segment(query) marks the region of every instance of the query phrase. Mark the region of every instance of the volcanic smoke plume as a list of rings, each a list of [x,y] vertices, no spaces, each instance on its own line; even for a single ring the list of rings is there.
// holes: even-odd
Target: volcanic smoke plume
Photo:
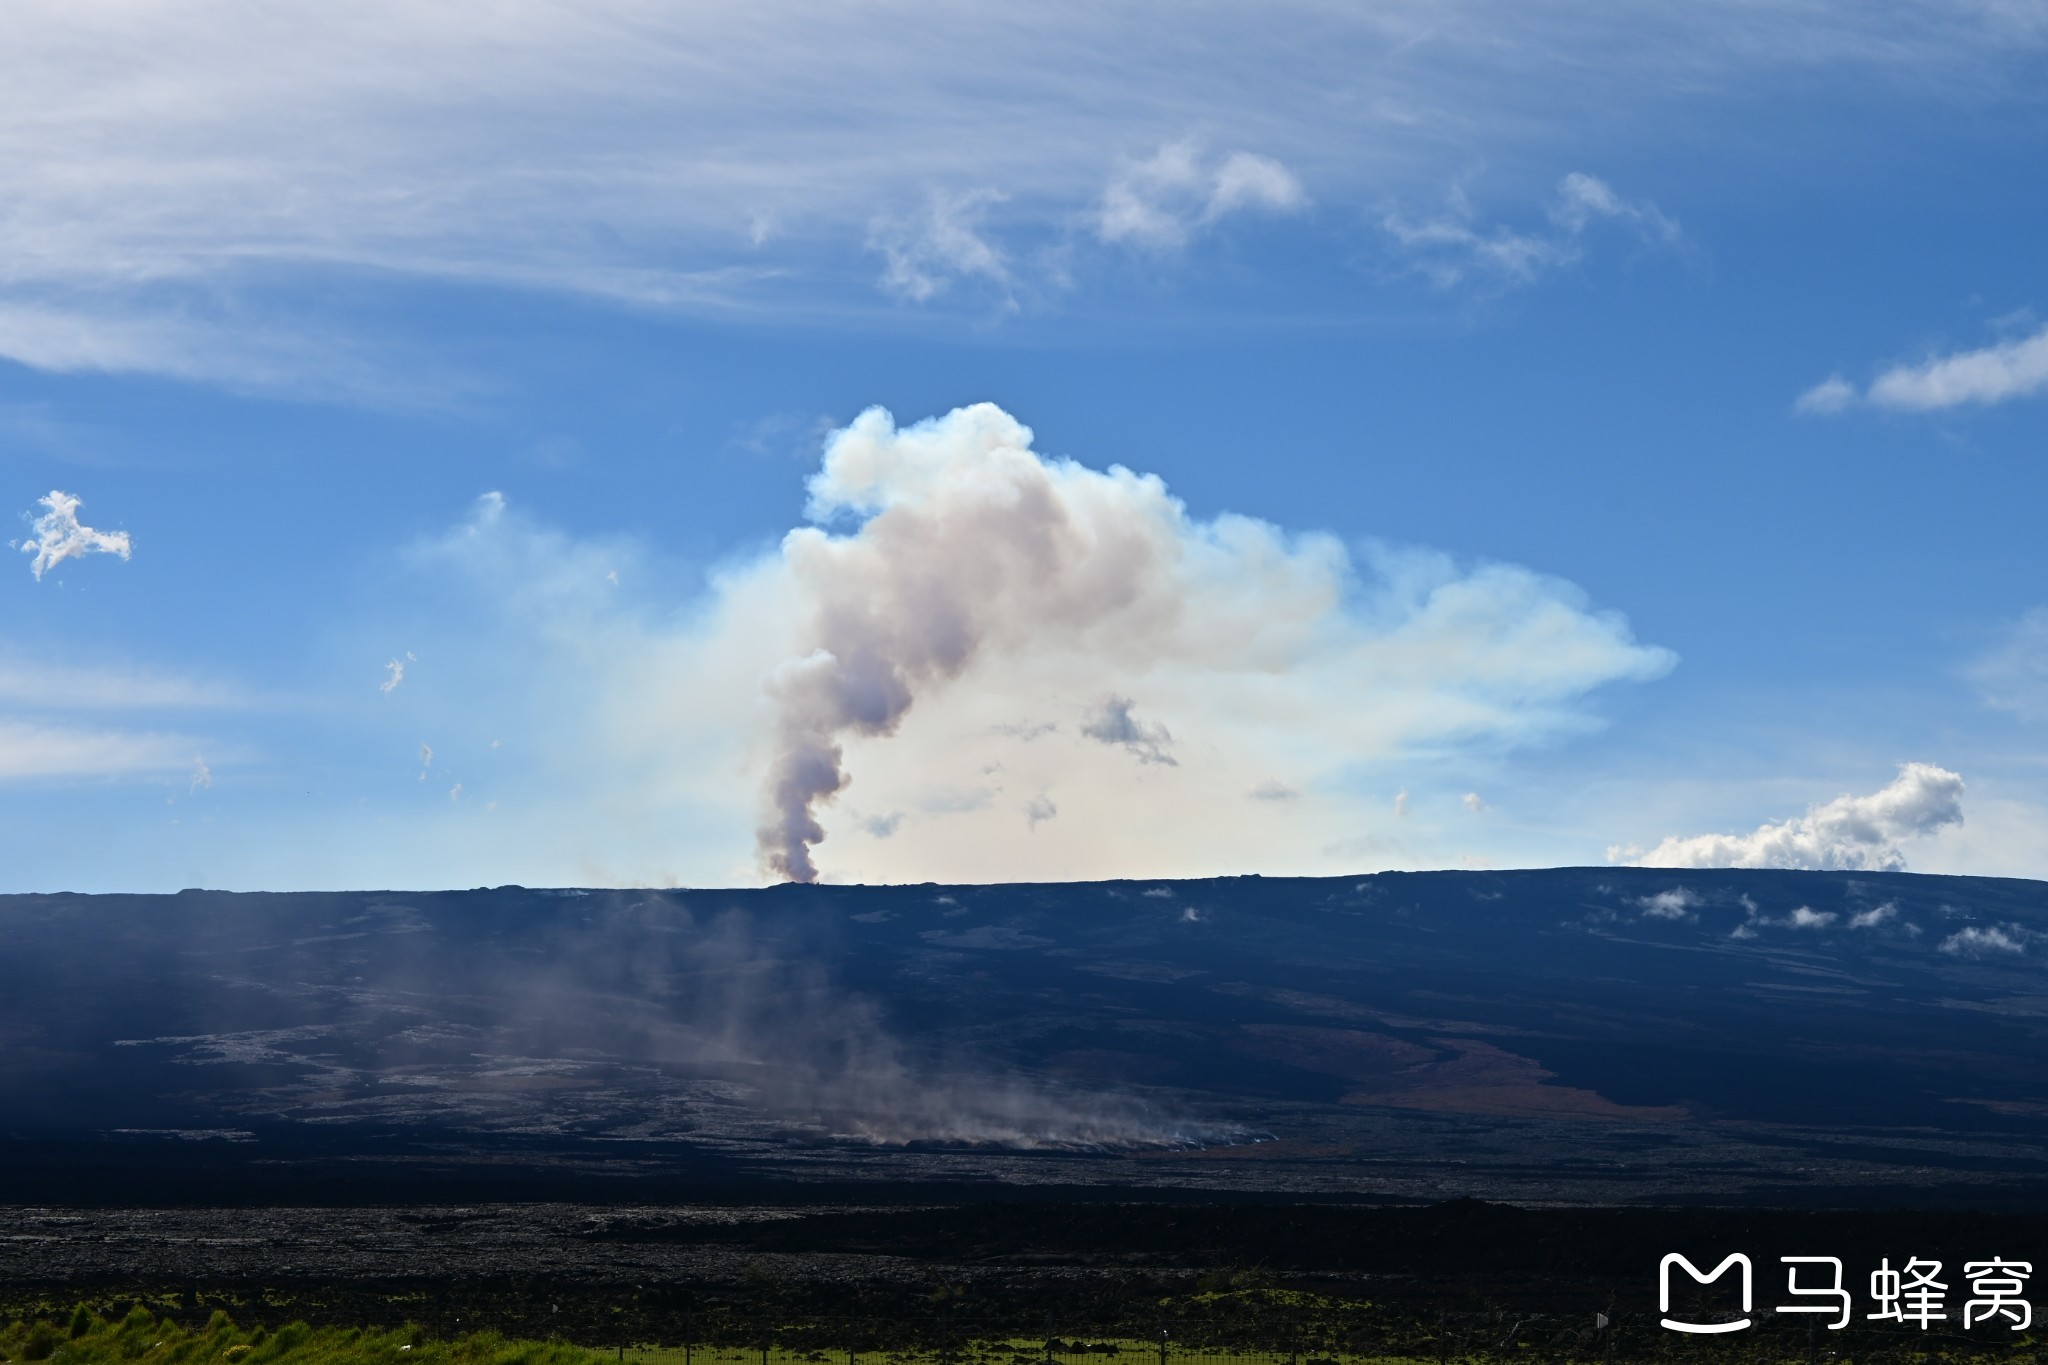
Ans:
[[[1224,677],[1286,699],[1266,709],[1319,734],[1311,747],[1326,756],[1352,742],[1376,747],[1522,737],[1555,729],[1576,699],[1603,682],[1654,676],[1671,665],[1667,652],[1637,645],[1618,616],[1587,611],[1574,588],[1504,565],[1452,573],[1447,565],[1363,585],[1344,546],[1326,534],[1294,535],[1242,515],[1195,520],[1158,478],[1114,465],[1103,471],[1033,453],[1030,431],[995,406],[983,403],[899,430],[887,412],[872,408],[829,440],[821,469],[809,482],[809,525],[786,535],[777,568],[798,624],[790,652],[766,681],[773,728],[757,854],[770,874],[796,881],[816,880],[815,846],[825,837],[818,813],[849,781],[843,745],[852,738],[893,736],[914,704],[974,670],[999,687],[1003,670],[1067,659],[1066,675],[1097,696],[1098,712],[1079,732],[1162,769],[1178,765],[1166,746],[1179,732],[1132,719],[1132,686]]]
[[[848,514],[867,518],[855,533],[838,536],[816,526],[793,530],[783,543],[784,558],[810,608],[811,653],[784,666],[769,684],[778,717],[768,816],[759,832],[759,852],[768,870],[798,882],[817,878],[811,849],[825,836],[815,811],[848,783],[840,742],[843,735],[891,735],[919,695],[957,677],[983,654],[1051,649],[1092,651],[1108,666],[1145,664],[1186,649],[1191,599],[1210,617],[1239,614],[1252,602],[1227,600],[1248,590],[1283,610],[1264,633],[1329,611],[1338,588],[1342,550],[1317,540],[1290,547],[1271,528],[1241,518],[1193,524],[1159,479],[1116,467],[1101,472],[1031,452],[1031,432],[995,406],[981,404],[899,431],[885,411],[871,408],[831,440],[820,472],[810,480],[810,517],[820,523]]]

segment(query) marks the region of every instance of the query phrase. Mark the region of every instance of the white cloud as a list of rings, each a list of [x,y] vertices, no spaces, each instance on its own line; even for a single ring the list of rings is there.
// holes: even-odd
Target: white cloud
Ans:
[[[1400,0],[1350,7],[1287,0],[1251,8],[1058,0],[1022,7],[763,0],[747,5],[678,5],[659,0],[523,0],[519,3],[273,0],[257,22],[227,0],[114,5],[15,0],[0,8],[0,353],[48,369],[134,369],[262,384],[317,385],[350,350],[307,322],[299,282],[322,273],[547,290],[702,312],[810,311],[867,287],[850,266],[871,223],[903,215],[931,194],[1000,188],[1002,219],[971,230],[984,243],[1053,234],[1099,207],[1119,153],[1213,129],[1250,151],[1205,164],[1207,187],[1179,221],[1294,203],[1301,183],[1350,210],[1442,180],[1477,155],[1496,167],[1551,164],[1590,129],[1628,128],[1647,142],[1717,97],[1752,102],[1774,85],[1867,92],[1878,81],[1996,98],[2002,79],[2026,96],[2043,35],[2028,6],[1858,3],[1502,6],[1471,0]],[[1606,211],[1598,193],[1563,199],[1565,217]],[[944,280],[910,252],[903,284]]]
[[[1895,902],[1885,902],[1873,908],[1856,913],[1848,920],[1849,928],[1861,929],[1877,927],[1897,920],[1899,914]]]
[[[0,659],[0,704],[32,707],[42,710],[174,710],[233,708],[259,704],[259,699],[234,686],[213,680],[172,675],[135,667],[83,667],[51,662]]]
[[[213,778],[210,769],[202,757],[196,755],[192,761],[192,771],[189,790],[193,792],[213,787]]]
[[[1834,375],[1802,394],[1795,402],[1795,411],[1807,415],[1832,415],[1844,411],[1857,400],[1857,392],[1854,386],[1839,375]]]
[[[1617,846],[1608,850],[1609,861],[1656,867],[1795,868],[1829,870],[1902,870],[1906,864],[1902,844],[1962,822],[1962,777],[1932,764],[1906,763],[1892,783],[1866,796],[1844,795],[1810,808],[1804,816],[1764,824],[1751,833],[1669,837],[1648,851]]]
[[[1970,926],[1946,938],[1939,946],[1940,951],[1957,956],[1980,957],[1993,954],[2023,955],[2026,950],[2022,932],[2012,928]]]
[[[1694,918],[1693,912],[1701,902],[1699,896],[1688,888],[1677,887],[1637,899],[1636,903],[1643,917],[1668,920],[1684,920]]]
[[[132,547],[128,532],[103,532],[84,525],[76,517],[82,501],[74,495],[55,490],[37,501],[46,511],[32,521],[33,535],[18,547],[32,556],[31,571],[39,582],[47,570],[66,560],[96,553],[112,554],[124,560],[130,559]]]
[[[2048,388],[2048,325],[2031,335],[1966,351],[1929,357],[1916,363],[1896,365],[1884,371],[1859,396],[1854,385],[1837,375],[1801,395],[1796,408],[1803,413],[1837,414],[1859,403],[1899,411],[1922,412],[1944,410],[1966,405],[1988,406],[2034,395]]]
[[[394,657],[386,664],[387,677],[378,685],[380,692],[388,696],[396,690],[404,681],[406,666],[405,662]]]
[[[1818,929],[1825,928],[1833,924],[1837,918],[1834,912],[1818,911],[1806,906],[1799,906],[1794,909],[1784,922],[1790,927],[1804,929]]]
[[[1186,140],[1165,144],[1153,156],[1125,167],[1105,188],[1095,219],[1095,234],[1106,243],[1129,243],[1156,248],[1175,248],[1185,245],[1193,234],[1232,214],[1248,211],[1286,214],[1306,207],[1307,196],[1293,174],[1274,158],[1238,150],[1212,160],[1196,142]]]
[[[810,490],[814,519],[857,524],[845,535],[810,527],[786,536],[775,575],[796,595],[797,644],[773,669],[768,689],[778,728],[763,856],[796,876],[811,875],[808,851],[825,837],[819,813],[862,764],[886,770],[920,746],[899,739],[910,717],[968,706],[950,725],[993,742],[997,726],[1047,699],[1143,679],[1146,710],[1171,717],[1210,752],[1291,772],[1389,757],[1412,745],[1512,745],[1575,727],[1582,694],[1606,682],[1657,676],[1672,663],[1669,653],[1636,645],[1618,617],[1588,611],[1576,589],[1505,565],[1462,570],[1438,556],[1375,550],[1369,575],[1336,540],[1230,515],[1199,522],[1157,480],[1116,465],[1102,471],[1036,453],[1029,429],[985,403],[902,429],[876,408],[833,437]],[[1081,738],[1141,757],[1150,785],[1178,766],[1196,783],[1186,748],[1157,721],[1140,721],[1126,693],[1091,702]],[[1077,761],[1075,746],[1043,742],[982,760],[1046,790]],[[921,786],[960,762],[928,755],[917,767]],[[1264,773],[1232,772],[1228,787],[1243,790]],[[1122,783],[1091,781],[1105,798]]]
[[[1461,798],[1461,804],[1466,811],[1476,814],[1489,812],[1491,808],[1478,793],[1468,791]]]
[[[984,224],[990,209],[1004,202],[1005,196],[993,190],[984,189],[962,193],[932,192],[922,213],[909,221],[879,220],[870,231],[870,246],[884,255],[887,265],[879,284],[885,291],[914,302],[927,302],[959,281],[978,279],[995,288],[1007,302],[1011,278],[1006,256],[984,236]]]
[[[2025,613],[2005,631],[2003,640],[1973,662],[1967,672],[1978,683],[1987,704],[2030,722],[2048,721],[2048,607],[2037,607]]]
[[[173,734],[143,733],[124,730],[45,725],[0,718],[0,781],[73,778],[169,776],[191,768],[193,747],[190,737]]]
[[[1598,225],[1617,225],[1641,243],[1675,249],[1684,242],[1680,226],[1649,202],[1624,199],[1605,182],[1579,171],[1562,178],[1546,211],[1548,228],[1529,231],[1479,225],[1476,211],[1462,189],[1453,188],[1443,213],[1420,219],[1395,210],[1383,213],[1379,225],[1403,254],[1403,264],[1443,289],[1477,279],[1498,284],[1525,284],[1550,271],[1571,265],[1584,258],[1589,230]]]
[[[436,688],[412,724],[519,730],[521,774],[493,775],[503,792],[525,783],[535,814],[465,836],[513,840],[494,854],[505,867],[587,855],[592,870],[570,880],[727,883],[758,878],[753,842],[792,871],[874,882],[1357,870],[1366,836],[1394,827],[1382,793],[1398,770],[1422,799],[1427,773],[1570,738],[1594,723],[1587,695],[1603,685],[1658,676],[1673,663],[1569,585],[1519,568],[1341,542],[1240,517],[1196,518],[1154,477],[1041,455],[1012,417],[984,404],[909,427],[873,410],[834,436],[811,488],[813,518],[770,552],[727,563],[686,607],[601,581],[608,562],[635,586],[674,580],[668,571],[625,572],[642,553],[625,543],[572,540],[495,501],[410,557],[407,582],[456,595],[432,610],[439,631],[493,631],[489,640],[438,639]],[[1240,799],[1279,772],[1316,800]],[[864,812],[914,812],[886,841],[867,836]],[[487,672],[479,661],[513,654],[533,663],[517,675]],[[1136,761],[1128,743],[1167,745],[1175,764]],[[386,638],[410,624],[383,618],[364,628]],[[1051,730],[1018,717],[1074,716]],[[760,826],[733,793],[754,792]],[[448,872],[451,883],[512,872]],[[1059,815],[1030,823],[1040,798]],[[1463,785],[1431,792],[1454,804]]]

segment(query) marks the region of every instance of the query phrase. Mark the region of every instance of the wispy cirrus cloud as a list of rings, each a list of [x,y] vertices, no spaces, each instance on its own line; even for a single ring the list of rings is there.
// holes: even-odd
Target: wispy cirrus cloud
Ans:
[[[1933,412],[1965,406],[1990,406],[2036,395],[2048,389],[2048,324],[2032,334],[1978,348],[1931,356],[1917,362],[1897,364],[1883,371],[1862,390],[1838,374],[1805,391],[1796,401],[1794,409],[1803,414],[1834,415],[1859,405],[1904,412]]]
[[[1531,283],[1543,274],[1576,264],[1587,255],[1591,231],[1600,225],[1620,228],[1638,243],[1677,249],[1685,238],[1679,224],[1647,200],[1629,200],[1601,179],[1581,172],[1571,172],[1561,179],[1545,212],[1545,226],[1527,229],[1483,224],[1464,190],[1454,188],[1440,213],[1419,217],[1400,210],[1382,213],[1380,225],[1396,249],[1400,264],[1445,289],[1473,282],[1514,285]]]
[[[97,777],[137,777],[191,772],[194,740],[184,735],[105,728],[45,724],[0,718],[0,781]]]
[[[1055,0],[1027,7],[765,0],[748,6],[678,6],[651,0],[324,4],[278,0],[256,21],[229,0],[119,6],[19,0],[0,9],[0,356],[50,370],[134,370],[253,387],[359,395],[394,377],[349,351],[352,322],[324,328],[309,283],[425,280],[476,288],[547,291],[701,315],[804,315],[913,296],[966,298],[1020,260],[1019,243],[1072,234],[1097,248],[1192,241],[1225,216],[1318,204],[1353,212],[1420,193],[1468,166],[1550,164],[1586,127],[1647,129],[1721,91],[1748,100],[1772,80],[1970,92],[1982,100],[2024,85],[2047,35],[2030,6],[1736,2],[1683,7],[1500,6],[1477,0],[1400,0],[1359,8],[1286,0],[1260,7]],[[1626,218],[1639,204],[1592,195],[1560,202],[1549,234]],[[1471,223],[1465,252],[1530,268],[1530,245]],[[869,250],[885,255],[882,297],[874,292]]]
[[[1305,208],[1308,197],[1296,176],[1276,158],[1242,150],[1213,156],[1191,139],[1166,144],[1150,157],[1130,164],[1114,177],[1104,191],[1094,222],[1095,234],[1104,242],[1133,244],[1156,248],[1177,248],[1186,245],[1192,236],[1229,216],[1246,213],[1287,214]]]

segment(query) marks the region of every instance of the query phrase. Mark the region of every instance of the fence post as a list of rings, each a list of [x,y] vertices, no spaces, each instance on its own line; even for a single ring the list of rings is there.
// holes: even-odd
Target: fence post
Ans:
[[[1160,1330],[1159,1353],[1159,1365],[1167,1365],[1168,1343],[1168,1331],[1163,1325]]]

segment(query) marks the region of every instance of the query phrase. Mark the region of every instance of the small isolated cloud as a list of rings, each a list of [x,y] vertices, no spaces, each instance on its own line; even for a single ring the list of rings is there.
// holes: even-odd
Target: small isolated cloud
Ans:
[[[1397,792],[1393,800],[1392,807],[1394,816],[1398,819],[1404,818],[1409,814],[1409,791],[1404,787]]]
[[[880,840],[889,838],[894,835],[904,819],[904,813],[897,811],[885,815],[864,818],[859,822],[861,827],[870,837]]]
[[[1917,362],[1896,365],[1882,372],[1860,395],[1853,384],[1836,375],[1802,394],[1795,406],[1802,413],[1831,415],[1860,404],[1898,411],[1923,412],[1944,410],[1966,405],[1988,406],[2037,394],[2048,387],[2048,325],[2031,335],[1971,350],[1931,356]]]
[[[1155,887],[1148,889],[1141,893],[1142,897],[1171,900],[1175,898],[1175,891],[1169,887]]]
[[[1133,715],[1135,703],[1129,698],[1112,695],[1091,712],[1081,727],[1082,735],[1101,743],[1123,748],[1145,763],[1177,767],[1177,761],[1168,750],[1172,743],[1172,735],[1162,723],[1145,724]]]
[[[2023,955],[2026,951],[2023,933],[2012,928],[1970,926],[1947,938],[1938,946],[1941,952],[1955,956],[1980,957],[1995,955]]]
[[[1029,827],[1035,830],[1038,825],[1057,817],[1058,807],[1046,796],[1041,794],[1030,799],[1026,804],[1024,809]]]
[[[1260,782],[1249,791],[1248,796],[1255,800],[1274,802],[1292,801],[1300,798],[1302,794],[1299,790],[1275,779],[1267,779]]]
[[[1896,779],[1881,790],[1864,796],[1844,795],[1810,808],[1805,815],[1763,825],[1750,833],[1668,837],[1650,851],[1618,846],[1608,849],[1609,860],[1638,866],[1897,871],[1906,867],[1901,843],[1962,822],[1963,781],[1959,775],[1928,763],[1903,764]]]
[[[1461,798],[1461,804],[1466,811],[1477,814],[1487,812],[1492,809],[1477,792],[1467,792]]]
[[[1979,686],[1986,704],[2030,722],[2048,721],[2048,608],[2035,608],[2026,613],[2008,629],[2003,640],[1973,663],[1968,673]]]
[[[463,789],[463,784],[458,781],[452,785],[449,793],[449,797],[451,804],[460,802]]]
[[[1794,909],[1783,922],[1789,927],[1803,929],[1819,929],[1828,927],[1836,921],[1837,917],[1833,912],[1816,911],[1806,906],[1801,906]]]
[[[1159,249],[1183,247],[1194,234],[1229,215],[1243,212],[1290,213],[1304,208],[1308,199],[1296,177],[1276,159],[1239,150],[1213,159],[1193,141],[1181,141],[1164,145],[1152,157],[1128,166],[1106,186],[1096,217],[1096,234],[1104,243],[1128,243]]]
[[[1642,917],[1675,921],[1693,918],[1693,911],[1701,902],[1699,896],[1688,888],[1678,887],[1635,900]]]
[[[1854,386],[1838,374],[1804,392],[1795,403],[1795,411],[1803,415],[1832,415],[1844,411],[1857,400],[1858,394]]]
[[[1880,905],[1853,915],[1848,922],[1848,927],[1855,929],[1873,928],[1896,921],[1898,914],[1896,902],[1886,902]]]
[[[433,757],[433,748],[424,742],[419,745],[419,754],[421,769],[418,780],[423,782],[431,768]]]
[[[387,677],[379,686],[379,691],[388,696],[402,684],[405,674],[405,662],[393,657],[386,665]]]
[[[193,792],[213,787],[213,779],[209,767],[201,756],[194,756],[189,790]]]
[[[1530,283],[1546,272],[1575,264],[1584,257],[1588,238],[1596,227],[1620,228],[1644,245],[1677,249],[1685,239],[1680,225],[1646,200],[1628,200],[1599,178],[1574,171],[1561,180],[1546,211],[1547,226],[1526,231],[1478,224],[1476,211],[1462,190],[1453,189],[1441,214],[1419,218],[1392,210],[1381,216],[1380,227],[1405,256],[1408,267],[1441,288],[1451,288],[1477,279],[1513,285]]]
[[[114,554],[125,561],[131,557],[132,545],[128,532],[104,532],[82,524],[76,515],[83,501],[74,495],[54,490],[37,501],[46,510],[39,517],[31,514],[33,535],[18,545],[21,551],[32,556],[31,572],[39,582],[47,570],[66,560],[96,553]]]
[[[980,280],[998,289],[1007,301],[1012,279],[1007,257],[983,233],[988,212],[1007,197],[991,189],[960,192],[934,191],[922,212],[912,218],[878,220],[870,229],[869,246],[884,256],[885,268],[879,284],[884,291],[915,303],[927,302],[961,280]]]

